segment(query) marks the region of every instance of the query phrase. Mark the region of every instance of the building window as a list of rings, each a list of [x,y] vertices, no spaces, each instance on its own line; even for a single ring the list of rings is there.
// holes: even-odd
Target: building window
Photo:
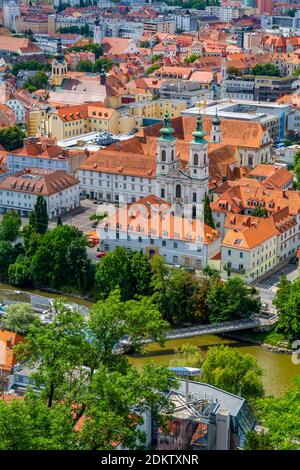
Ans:
[[[178,243],[176,242],[175,241],[173,247],[174,245],[174,249],[177,249],[178,247]]]
[[[231,250],[228,250],[228,256],[231,256]]]
[[[181,198],[181,186],[182,185],[178,184],[176,186],[175,192],[176,190],[176,198]]]
[[[199,161],[198,154],[194,154],[194,160],[193,158],[194,162],[194,166],[198,166]]]
[[[162,150],[161,155],[161,160],[164,162],[166,162],[166,151],[164,150]]]
[[[153,245],[154,243],[154,239],[150,239],[150,244]]]
[[[164,239],[162,242],[162,246],[166,247],[166,241]]]
[[[165,198],[165,189],[163,188],[161,188],[161,198]]]

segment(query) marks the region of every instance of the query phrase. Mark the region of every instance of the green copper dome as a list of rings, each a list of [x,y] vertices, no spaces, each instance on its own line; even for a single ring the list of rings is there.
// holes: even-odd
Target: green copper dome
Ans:
[[[197,124],[196,129],[192,134],[194,138],[194,142],[199,143],[207,143],[205,139],[204,138],[206,134],[206,133],[203,128],[202,123],[202,119],[201,114],[199,114],[197,120]]]
[[[216,126],[219,126],[221,123],[221,121],[217,113],[217,109],[216,112],[215,116],[212,121],[212,124]]]
[[[166,112],[164,118],[164,122],[163,126],[160,130],[160,132],[162,136],[165,140],[173,140],[175,136],[171,135],[174,133],[174,129],[171,126],[170,121],[169,114],[170,113]]]

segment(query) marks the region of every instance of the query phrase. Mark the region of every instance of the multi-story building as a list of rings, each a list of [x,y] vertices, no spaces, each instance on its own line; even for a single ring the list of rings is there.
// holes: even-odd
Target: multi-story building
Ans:
[[[248,432],[255,429],[255,418],[244,398],[224,391],[210,385],[199,382],[179,380],[179,389],[170,391],[169,397],[174,407],[172,419],[166,423],[165,427],[154,426],[153,443],[158,450],[170,451],[181,450],[199,451],[208,450],[234,450],[238,448],[243,448]]]
[[[75,175],[76,171],[86,158],[88,156],[88,152],[83,149],[73,149],[65,150],[57,145],[56,139],[41,137],[39,138],[27,138],[24,142],[24,147],[15,151],[7,153],[6,162],[7,168],[12,174],[28,168],[36,168],[51,171],[64,171],[73,175]]]
[[[11,30],[14,29],[14,23],[16,18],[20,16],[20,6],[17,2],[13,1],[5,1],[3,4],[3,21],[4,27]]]
[[[11,210],[16,210],[22,216],[28,216],[34,208],[38,195],[42,196],[46,199],[48,215],[50,219],[66,213],[80,205],[79,186],[79,180],[68,174],[62,171],[53,171],[29,168],[8,176],[0,181],[0,212],[4,213]]]
[[[119,208],[111,215],[98,225],[97,231],[101,242],[101,248],[107,252],[120,245],[134,250],[141,250],[150,256],[157,254],[161,255],[167,264],[183,266],[187,268],[198,269],[204,268],[208,263],[220,250],[220,233],[206,225],[199,219],[184,218],[173,214],[174,209],[165,201],[153,195],[151,195],[137,201]]]
[[[176,80],[172,81],[166,81],[161,84],[160,89],[160,96],[162,99],[181,100],[186,101],[188,107],[194,106],[199,99],[199,95],[202,94],[202,90],[200,87],[199,82],[195,81],[183,80]],[[207,99],[212,98],[213,91],[208,89]]]

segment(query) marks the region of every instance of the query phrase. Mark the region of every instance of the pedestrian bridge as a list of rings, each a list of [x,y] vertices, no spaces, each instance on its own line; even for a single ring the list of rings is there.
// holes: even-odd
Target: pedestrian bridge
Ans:
[[[190,327],[186,327],[178,329],[173,329],[165,333],[165,338],[168,340],[178,339],[213,334],[219,334],[232,332],[255,328],[269,327],[273,325],[277,322],[277,315],[274,315],[268,318],[258,317],[254,317],[247,319],[225,322],[220,323],[216,324],[200,325],[195,325]],[[142,343],[149,343],[154,342],[153,340],[146,340]]]

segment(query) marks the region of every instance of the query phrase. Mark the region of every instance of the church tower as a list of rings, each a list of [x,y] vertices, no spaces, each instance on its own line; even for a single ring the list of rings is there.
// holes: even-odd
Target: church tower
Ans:
[[[67,75],[67,63],[64,59],[64,55],[62,51],[62,44],[60,36],[58,39],[57,46],[57,52],[56,57],[52,62],[52,85],[56,86],[60,86]]]
[[[192,133],[193,139],[190,143],[189,172],[190,177],[192,180],[192,189],[191,187],[192,194],[191,201],[192,203],[201,204],[205,197],[208,193],[209,175],[208,150],[208,143],[205,137],[206,133],[203,128],[201,114],[199,114],[197,120],[196,130]]]
[[[99,17],[97,16],[96,22],[95,22],[93,30],[93,42],[96,44],[101,44],[102,38],[103,40],[102,33],[102,27],[100,26]]]
[[[156,168],[157,170],[157,196],[163,198],[170,199],[171,195],[170,192],[170,188],[167,188],[166,179],[167,176],[172,169],[175,168],[176,163],[175,159],[176,143],[176,138],[173,136],[174,130],[171,126],[170,120],[168,111],[165,114],[163,126],[160,130],[161,135],[158,139]]]
[[[221,121],[219,117],[218,118],[217,109],[216,112],[215,116],[212,120],[212,125],[210,139],[211,143],[221,143],[221,134],[222,136],[221,127]]]

